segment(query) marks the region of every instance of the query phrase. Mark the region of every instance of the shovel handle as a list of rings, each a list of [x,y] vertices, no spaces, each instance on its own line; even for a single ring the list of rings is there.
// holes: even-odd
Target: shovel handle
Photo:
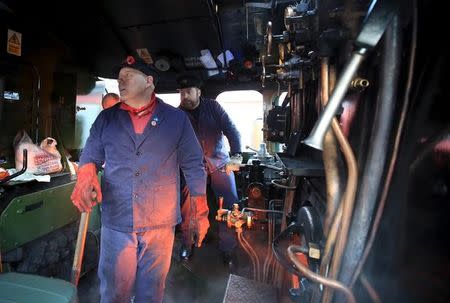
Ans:
[[[76,245],[75,250],[73,263],[72,268],[71,282],[77,287],[79,281],[81,270],[83,256],[84,252],[86,236],[88,228],[89,219],[90,213],[84,211],[81,215]]]

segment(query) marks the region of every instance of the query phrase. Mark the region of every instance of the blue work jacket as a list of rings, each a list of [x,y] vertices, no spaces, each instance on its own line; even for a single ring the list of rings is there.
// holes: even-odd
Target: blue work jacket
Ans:
[[[90,133],[80,158],[80,165],[88,163],[95,163],[98,169],[105,163],[102,185],[103,200],[102,207],[102,224],[106,227],[125,232],[137,232],[165,226],[173,226],[181,222],[179,195],[179,173],[181,168],[185,176],[186,182],[193,196],[205,194],[206,186],[206,176],[201,148],[186,114],[182,111],[166,104],[161,100],[157,98],[157,104],[154,112],[144,130],[143,134],[136,134],[128,112],[120,108],[120,103],[100,113],[91,128]]]
[[[224,140],[224,135],[226,136],[229,142],[231,154],[240,153],[241,151],[240,134],[236,127],[228,115],[222,107],[216,100],[200,97],[198,121],[191,115],[189,111],[182,108],[188,115],[191,121],[198,139],[202,147],[205,158],[207,170],[211,173],[223,167],[230,159],[229,154],[226,148]]]

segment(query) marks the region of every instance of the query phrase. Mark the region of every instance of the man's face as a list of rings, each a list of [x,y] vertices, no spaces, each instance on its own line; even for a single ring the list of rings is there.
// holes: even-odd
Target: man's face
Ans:
[[[143,73],[138,70],[129,67],[125,67],[120,70],[118,78],[118,83],[121,100],[125,101],[134,99],[139,98],[145,95],[145,91],[150,87],[153,87],[153,76],[147,76]]]
[[[201,92],[199,88],[194,87],[191,87],[187,88],[179,89],[181,104],[180,102],[181,107],[182,107],[188,110],[192,110],[196,108],[199,105]]]

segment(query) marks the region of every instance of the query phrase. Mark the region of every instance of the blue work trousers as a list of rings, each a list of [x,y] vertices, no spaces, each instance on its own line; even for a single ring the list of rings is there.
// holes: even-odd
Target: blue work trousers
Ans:
[[[134,303],[162,303],[166,278],[169,270],[174,239],[174,227],[158,228],[142,232],[136,232],[126,233],[103,227],[101,229],[101,241],[100,258],[98,272],[100,283],[100,287],[101,303],[120,303],[131,302],[131,298],[134,296]]]
[[[210,178],[210,184],[217,201],[219,196],[224,197],[223,208],[232,209],[233,203],[239,203],[234,174],[232,171],[229,176],[223,170],[218,170],[208,175]],[[181,212],[183,220],[181,224],[181,229],[183,242],[188,248],[192,244],[189,231],[190,199],[189,191],[186,185],[182,186],[181,203]],[[223,252],[231,252],[236,248],[237,244],[235,230],[227,227],[226,223],[220,222],[218,227],[219,243],[219,249]]]

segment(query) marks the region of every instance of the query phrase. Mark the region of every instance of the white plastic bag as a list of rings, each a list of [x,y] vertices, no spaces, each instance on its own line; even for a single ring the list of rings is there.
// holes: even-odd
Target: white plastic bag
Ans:
[[[62,170],[61,156],[56,147],[57,143],[55,139],[49,138],[44,139],[39,146],[34,144],[29,136],[25,131],[21,131],[16,136],[14,141],[15,155],[15,166],[18,171],[22,169],[23,161],[23,149],[27,149],[28,153],[27,162],[27,172],[38,175],[58,172]]]

